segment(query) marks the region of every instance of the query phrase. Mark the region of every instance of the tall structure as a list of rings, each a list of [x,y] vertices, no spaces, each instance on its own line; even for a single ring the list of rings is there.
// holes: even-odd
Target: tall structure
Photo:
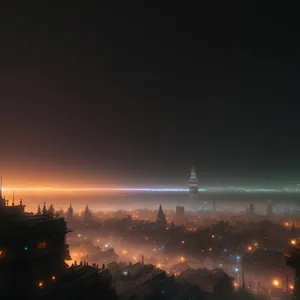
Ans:
[[[68,222],[72,222],[73,220],[73,210],[71,202],[70,205],[67,211],[66,216],[66,221]]]
[[[183,225],[184,223],[184,207],[182,206],[176,206],[176,214],[175,219],[176,225]]]
[[[91,211],[88,207],[88,206],[87,204],[84,212],[83,220],[86,225],[90,224],[93,219],[93,216]]]
[[[190,193],[194,194],[197,193],[198,193],[198,181],[196,173],[195,168],[196,167],[192,166],[191,171],[189,182],[189,189]]]
[[[248,209],[248,213],[252,215],[254,214],[254,204],[250,203]]]
[[[157,222],[158,227],[163,228],[165,228],[167,224],[167,220],[162,208],[161,204],[160,204],[157,216],[156,224]]]

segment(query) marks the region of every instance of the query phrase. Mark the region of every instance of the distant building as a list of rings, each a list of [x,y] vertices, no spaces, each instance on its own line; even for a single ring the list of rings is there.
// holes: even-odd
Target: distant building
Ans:
[[[88,225],[93,221],[93,217],[92,212],[88,207],[88,206],[87,204],[83,215],[83,220],[86,225]]]
[[[254,204],[250,203],[252,204],[249,204],[248,211],[249,214],[253,215],[254,213]]]
[[[182,206],[176,206],[176,212],[175,221],[176,225],[183,225],[184,223],[184,207]]]
[[[161,228],[165,228],[167,224],[167,220],[162,208],[161,204],[160,204],[157,216],[157,221],[156,219],[157,226]]]
[[[184,217],[184,207],[182,206],[176,206],[176,217]]]
[[[192,193],[193,194],[198,193],[198,181],[194,165],[191,170],[191,172],[189,182],[189,187],[190,193]]]
[[[68,223],[73,221],[73,209],[71,203],[67,211],[66,216],[66,220]]]

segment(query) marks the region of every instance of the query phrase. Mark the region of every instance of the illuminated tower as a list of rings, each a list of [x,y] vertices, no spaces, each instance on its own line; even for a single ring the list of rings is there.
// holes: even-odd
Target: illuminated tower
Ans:
[[[196,174],[195,167],[193,166],[191,170],[191,173],[189,181],[189,189],[191,194],[194,194],[198,193],[198,180]]]
[[[162,209],[162,208],[161,204],[160,204],[157,216],[157,220],[156,221],[157,225],[161,228],[165,228],[167,224],[166,216],[165,215]]]

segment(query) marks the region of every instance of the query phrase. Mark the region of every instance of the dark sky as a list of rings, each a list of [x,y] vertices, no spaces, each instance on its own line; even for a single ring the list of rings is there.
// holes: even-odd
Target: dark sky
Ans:
[[[299,26],[295,8],[256,5],[252,0],[232,7],[227,1],[200,1],[197,6],[180,1],[159,3],[148,1],[98,1],[98,5],[62,1],[57,7],[50,1],[38,1],[33,5],[1,4],[0,93],[1,108],[0,123],[0,170],[12,182],[43,184],[47,182],[81,183],[185,183],[191,164],[195,164],[203,182],[208,178],[217,183],[231,178],[284,178],[292,175],[300,178],[299,106],[300,86]]]

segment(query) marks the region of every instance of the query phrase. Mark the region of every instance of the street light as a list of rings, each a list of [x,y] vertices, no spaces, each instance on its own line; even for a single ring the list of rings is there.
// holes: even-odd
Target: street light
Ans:
[[[272,284],[276,287],[278,287],[280,283],[277,279],[274,279],[272,282]]]

